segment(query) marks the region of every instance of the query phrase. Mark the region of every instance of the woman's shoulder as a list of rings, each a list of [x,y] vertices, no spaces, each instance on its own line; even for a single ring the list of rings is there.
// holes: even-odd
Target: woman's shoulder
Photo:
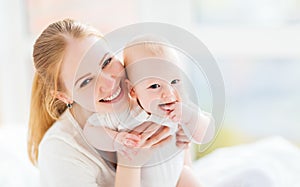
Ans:
[[[68,116],[65,111],[65,113],[63,113],[61,117],[48,129],[43,138],[41,144],[46,141],[50,140],[51,139],[58,139],[68,141],[74,139],[74,134],[75,136],[78,132],[78,128],[75,128],[74,125],[71,120],[68,119]]]
[[[48,158],[47,154],[55,153],[61,157],[70,157],[70,151],[74,156],[80,155],[86,157],[91,157],[93,150],[89,149],[89,146],[87,145],[83,135],[81,127],[77,123],[68,111],[65,111],[57,121],[48,129],[43,138],[39,146],[39,156],[45,154]]]
[[[91,162],[99,166],[103,166],[104,161],[96,150],[91,146],[87,142],[84,136],[81,128],[67,110],[60,118],[60,119],[53,124],[46,133],[41,142],[39,146],[39,159],[46,159],[59,158],[60,160],[67,159],[82,160],[86,160],[87,162]],[[54,155],[54,158],[49,155]]]
[[[107,166],[103,159],[95,157],[91,152],[81,145],[77,143],[71,143],[73,142],[77,142],[64,137],[56,136],[59,135],[55,133],[42,140],[44,141],[39,146],[38,167],[40,172],[42,184],[45,183],[52,183],[54,187],[58,184],[62,185],[62,184],[66,183],[66,186],[85,186],[92,181],[98,184],[97,180],[103,183],[108,183],[113,181],[114,174]]]

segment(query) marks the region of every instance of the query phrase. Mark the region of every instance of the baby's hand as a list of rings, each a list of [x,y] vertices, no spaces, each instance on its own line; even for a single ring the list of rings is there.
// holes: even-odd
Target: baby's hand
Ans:
[[[121,154],[129,158],[129,160],[131,156],[129,155],[135,154],[134,148],[138,146],[141,139],[138,135],[133,134],[126,132],[118,132],[114,140],[114,149]]]
[[[176,102],[174,105],[174,109],[169,113],[169,117],[173,122],[184,123],[188,122],[190,119],[193,112],[187,105],[181,102]]]
[[[168,115],[169,119],[170,119],[174,122],[178,122],[178,124],[181,120],[182,116],[182,111],[183,107],[182,102],[176,102],[173,104],[173,108],[174,108]]]

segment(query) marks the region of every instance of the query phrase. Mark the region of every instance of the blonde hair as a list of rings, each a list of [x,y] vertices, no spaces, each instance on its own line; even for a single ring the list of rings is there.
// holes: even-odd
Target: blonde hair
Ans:
[[[156,35],[146,34],[144,35],[138,36],[134,38],[134,39],[127,43],[124,49],[123,53],[124,65],[128,65],[128,58],[130,55],[135,53],[134,49],[135,47],[139,47],[143,50],[147,50],[150,54],[157,56],[166,56],[171,58],[169,59],[176,60],[176,62],[179,58],[177,53],[173,46],[164,38]]]
[[[34,44],[33,57],[34,65],[36,70],[33,81],[32,90],[29,122],[28,135],[28,154],[31,162],[35,165],[37,164],[38,156],[38,147],[43,137],[46,132],[66,109],[66,104],[54,97],[57,91],[64,91],[64,86],[59,79],[60,69],[69,38],[78,39],[90,36],[94,36],[101,37],[101,34],[95,29],[70,19],[66,19],[51,24],[43,31]]]

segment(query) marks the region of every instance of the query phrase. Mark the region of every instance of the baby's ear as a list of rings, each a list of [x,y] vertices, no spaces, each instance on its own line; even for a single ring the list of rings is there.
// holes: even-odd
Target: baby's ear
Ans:
[[[127,78],[125,81],[126,84],[131,98],[135,99],[136,98],[136,94],[132,84]]]

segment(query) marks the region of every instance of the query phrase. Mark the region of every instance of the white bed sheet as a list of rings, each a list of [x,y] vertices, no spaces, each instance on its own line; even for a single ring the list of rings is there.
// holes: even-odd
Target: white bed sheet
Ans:
[[[280,137],[271,137],[260,140],[254,143],[237,146],[222,148],[218,149],[206,156],[195,162],[193,166],[199,179],[204,186],[213,187],[300,187],[300,149],[286,140]]]
[[[194,163],[193,167],[204,187],[300,187],[300,157],[300,149],[281,137],[271,137],[249,144],[218,149]],[[0,187],[39,187],[38,170],[30,164],[27,154],[26,147],[26,128],[14,127],[5,128],[1,127],[0,130]]]

